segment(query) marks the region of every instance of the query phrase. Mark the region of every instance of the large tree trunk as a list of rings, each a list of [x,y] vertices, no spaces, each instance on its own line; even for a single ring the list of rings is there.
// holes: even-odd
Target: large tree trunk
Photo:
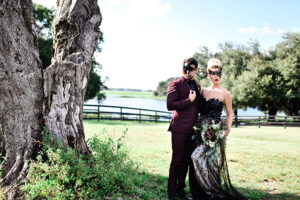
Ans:
[[[62,141],[66,145],[76,149],[78,153],[88,154],[90,153],[85,141],[82,120],[82,112],[85,92],[87,87],[88,79],[92,60],[92,56],[97,46],[97,42],[100,35],[99,27],[101,22],[101,16],[99,8],[97,4],[97,0],[61,0],[57,2],[58,10],[52,26],[53,44],[54,53],[51,66],[47,68],[44,73],[44,91],[45,95],[44,108],[44,117],[45,123],[53,137]]]
[[[81,115],[85,91],[87,86],[92,57],[97,45],[97,41],[100,35],[101,14],[96,0],[57,0],[58,8],[57,15],[53,25],[54,53],[51,66],[43,73],[39,58],[37,42],[37,35],[32,16],[32,0],[0,0],[0,102],[0,153],[6,157],[1,165],[2,175],[0,182],[0,187],[4,187],[4,192],[6,199],[24,199],[20,190],[21,181],[27,176],[30,159],[35,157],[38,150],[35,141],[41,139],[42,127],[44,123],[52,135],[68,146],[76,149],[78,153],[89,154],[89,150],[85,142]]]
[[[268,118],[268,122],[274,122],[275,120],[275,116],[278,110],[277,108],[273,107],[269,109],[268,112],[269,117]]]
[[[235,119],[234,122],[236,127],[238,127],[238,109],[236,109],[238,108],[234,109],[234,115]]]
[[[33,157],[36,152],[36,140],[40,139],[43,124],[42,117],[43,90],[42,67],[39,57],[37,42],[38,31],[33,22],[32,13],[32,4],[31,0],[1,0],[0,3],[0,95],[0,152],[5,158],[1,165],[2,173],[2,178],[0,181],[0,186],[4,188],[4,192],[6,199],[16,199],[22,194],[19,189],[22,180],[26,177],[28,169],[28,161]]]

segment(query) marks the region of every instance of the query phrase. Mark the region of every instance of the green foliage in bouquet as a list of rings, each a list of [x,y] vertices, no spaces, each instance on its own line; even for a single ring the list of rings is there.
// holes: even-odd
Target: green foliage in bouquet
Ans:
[[[225,137],[225,131],[228,129],[226,125],[226,121],[222,120],[218,123],[216,124],[214,120],[202,120],[200,126],[194,126],[195,133],[197,133],[192,138],[198,140],[198,143],[204,143],[208,149],[206,153],[206,156],[210,158],[209,159],[210,161],[215,159],[220,156],[220,155],[217,150],[219,148],[217,148]]]

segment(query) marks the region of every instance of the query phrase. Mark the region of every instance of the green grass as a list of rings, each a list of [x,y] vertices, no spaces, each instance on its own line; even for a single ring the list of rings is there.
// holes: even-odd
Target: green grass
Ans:
[[[108,90],[103,92],[107,95],[109,95],[129,98],[148,98],[153,99],[164,100],[167,98],[165,97],[158,97],[154,96],[153,92],[143,92],[127,91],[110,91]]]
[[[237,188],[250,199],[300,199],[300,128],[266,127],[242,127],[240,128],[233,128],[227,143],[227,157],[231,178],[234,185]],[[170,160],[172,151],[171,150],[170,133],[167,132],[168,124],[142,123],[133,122],[105,121],[100,122],[94,121],[84,121],[86,137],[88,138],[95,134],[105,134],[115,139],[120,137],[125,129],[128,128],[125,143],[128,149],[130,158],[139,163],[141,170],[145,170],[149,179],[149,189],[150,193],[157,193],[160,195],[158,199],[165,198]]]

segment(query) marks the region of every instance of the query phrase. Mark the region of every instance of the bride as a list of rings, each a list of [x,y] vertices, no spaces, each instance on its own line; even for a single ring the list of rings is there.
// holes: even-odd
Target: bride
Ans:
[[[208,77],[211,82],[211,87],[202,89],[198,105],[200,113],[200,119],[198,124],[195,126],[200,129],[196,129],[194,142],[195,148],[191,156],[192,160],[189,176],[189,183],[193,199],[205,199],[222,200],[226,199],[230,200],[237,199],[246,199],[232,186],[229,175],[228,170],[225,152],[225,141],[230,131],[232,123],[232,100],[229,92],[220,85],[220,81],[222,76],[222,65],[219,59],[213,58],[208,61],[207,66]],[[214,157],[210,147],[215,146],[210,143],[205,143],[205,138],[212,138],[210,134],[206,135],[202,134],[201,128],[203,129],[205,122],[207,125],[216,124],[222,124],[221,116],[224,105],[226,109],[227,121],[223,127],[227,127],[221,129],[220,133],[222,133],[224,138],[215,141],[216,145],[214,155],[219,155]]]

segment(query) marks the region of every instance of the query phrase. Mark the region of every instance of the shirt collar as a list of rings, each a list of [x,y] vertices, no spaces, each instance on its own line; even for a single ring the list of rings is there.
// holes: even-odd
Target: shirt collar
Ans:
[[[181,80],[187,81],[185,82],[190,83],[195,83],[195,79],[191,80],[192,79],[187,79],[183,76],[182,75]]]

